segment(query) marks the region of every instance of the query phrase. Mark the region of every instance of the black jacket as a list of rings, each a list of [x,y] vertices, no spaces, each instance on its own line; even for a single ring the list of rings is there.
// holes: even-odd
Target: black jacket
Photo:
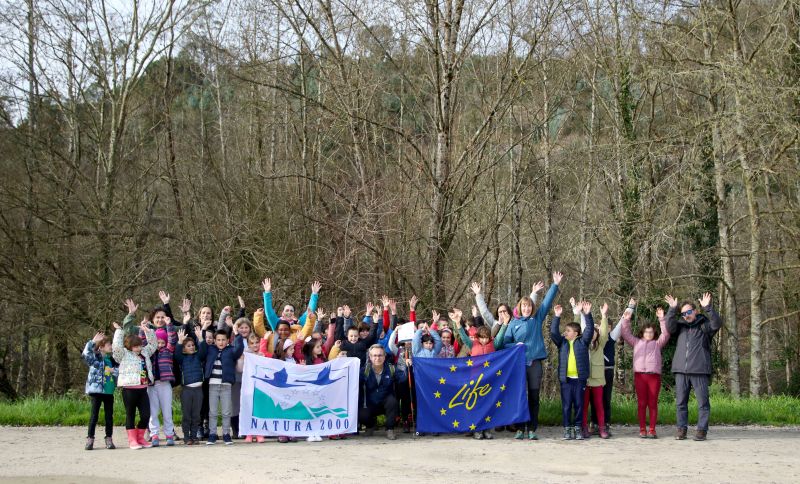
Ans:
[[[705,314],[699,314],[695,320],[690,324],[682,318],[679,319],[678,306],[669,308],[666,317],[666,327],[672,338],[676,338],[676,347],[672,362],[672,373],[712,375],[711,354],[711,340],[722,326],[722,321],[718,313],[710,306],[704,308]]]

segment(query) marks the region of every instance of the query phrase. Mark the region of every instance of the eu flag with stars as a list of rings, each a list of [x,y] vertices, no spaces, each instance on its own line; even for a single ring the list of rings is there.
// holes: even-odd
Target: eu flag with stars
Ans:
[[[523,344],[486,355],[463,358],[414,358],[413,367],[417,397],[417,430],[421,432],[442,433],[475,432],[529,420],[526,391],[525,354]]]

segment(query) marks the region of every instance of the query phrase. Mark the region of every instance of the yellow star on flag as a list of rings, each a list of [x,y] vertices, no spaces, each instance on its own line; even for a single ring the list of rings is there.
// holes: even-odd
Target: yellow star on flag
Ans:
[[[501,385],[500,390],[503,391],[506,389],[505,385]]]
[[[454,429],[459,427],[459,422],[458,420],[454,420],[452,424]]]
[[[441,408],[440,411],[441,416],[445,416],[446,414],[446,410],[443,408]]]
[[[439,398],[441,397],[441,393],[437,391],[434,394],[435,398]]]
[[[453,372],[457,371],[456,370],[456,366],[454,365],[453,365],[450,367],[450,371]]]
[[[472,432],[473,431],[476,429],[476,425],[474,424],[473,424],[469,426],[469,428]]]
[[[496,407],[498,408],[501,407],[502,403],[503,402],[499,401],[496,403]]]
[[[473,361],[470,359],[466,361],[466,365],[471,367],[472,365],[473,367]]]
[[[502,374],[502,370],[498,370],[496,373],[497,376],[501,376]]]
[[[441,377],[439,380],[440,385],[441,384],[445,384],[445,378]]]
[[[485,419],[486,422],[491,422],[491,416],[487,416]]]
[[[486,361],[485,361],[483,365],[484,367],[488,367],[490,366],[490,362],[488,360]]]

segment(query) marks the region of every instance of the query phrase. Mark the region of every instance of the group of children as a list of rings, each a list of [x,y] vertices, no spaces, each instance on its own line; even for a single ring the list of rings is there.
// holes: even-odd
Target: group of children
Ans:
[[[256,309],[251,320],[245,317],[245,304],[240,296],[238,318],[233,318],[230,306],[223,308],[215,322],[211,307],[203,305],[194,317],[189,300],[181,302],[182,322],[175,324],[167,292],[158,293],[162,303],[145,316],[138,326],[134,323],[138,307],[131,299],[125,301],[128,312],[121,326],[115,322],[113,339],[99,332],[86,345],[82,355],[89,368],[85,389],[92,402],[86,449],[92,450],[100,406],[105,408],[105,447],[112,449],[114,391],[120,387],[126,415],[125,426],[131,450],[162,445],[173,446],[178,439],[172,418],[173,387],[180,386],[184,445],[214,444],[219,440],[218,417],[222,420],[222,441],[228,446],[237,438],[264,443],[264,437],[239,435],[238,411],[245,351],[302,365],[320,364],[337,357],[356,357],[363,368],[368,364],[367,353],[372,344],[381,344],[390,363],[402,362],[409,370],[408,385],[397,384],[393,390],[401,408],[397,423],[407,432],[412,431],[415,395],[412,361],[416,358],[447,358],[484,355],[532,338],[527,319],[548,314],[555,292],[552,287],[536,314],[531,313],[542,283],[534,285],[530,298],[524,297],[514,309],[501,303],[494,316],[488,309],[476,283],[471,287],[477,299],[470,318],[457,309],[441,315],[433,310],[431,321],[416,321],[416,297],[410,298],[408,322],[416,328],[409,342],[400,338],[400,329],[407,321],[397,314],[397,303],[384,295],[381,308],[367,302],[364,318],[357,323],[349,306],[341,306],[329,317],[318,307],[320,283],[314,282],[307,310],[297,318],[293,306],[287,304],[279,316],[273,308],[270,278],[263,281],[263,308]],[[640,325],[639,336],[633,336],[630,324],[636,301],[631,300],[618,325],[610,332],[606,314],[609,306],[603,305],[600,325],[594,323],[590,303],[571,300],[575,319],[560,332],[561,306],[555,305],[550,337],[559,350],[559,369],[565,439],[583,439],[590,436],[586,410],[591,401],[600,438],[608,438],[609,407],[603,390],[612,383],[607,378],[607,341],[616,341],[620,334],[633,347],[636,395],[639,400],[640,436],[654,438],[661,367],[660,351],[669,338],[664,325],[663,311],[659,310],[660,329],[652,324]],[[532,387],[528,380],[529,407],[535,407],[533,431],[538,420],[538,386]],[[493,439],[492,431],[472,433],[475,439]],[[525,434],[521,428],[511,428],[520,440]],[[650,410],[650,429],[645,426],[645,411]],[[294,438],[278,437],[278,443],[292,442]],[[308,441],[320,441],[318,436],[309,436]]]

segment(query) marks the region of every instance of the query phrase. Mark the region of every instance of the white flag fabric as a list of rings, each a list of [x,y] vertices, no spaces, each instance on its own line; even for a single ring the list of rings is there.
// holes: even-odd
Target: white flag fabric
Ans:
[[[240,411],[240,435],[294,437],[338,435],[357,432],[359,380],[359,359],[350,357],[335,359],[320,365],[299,365],[246,352],[241,388]]]

